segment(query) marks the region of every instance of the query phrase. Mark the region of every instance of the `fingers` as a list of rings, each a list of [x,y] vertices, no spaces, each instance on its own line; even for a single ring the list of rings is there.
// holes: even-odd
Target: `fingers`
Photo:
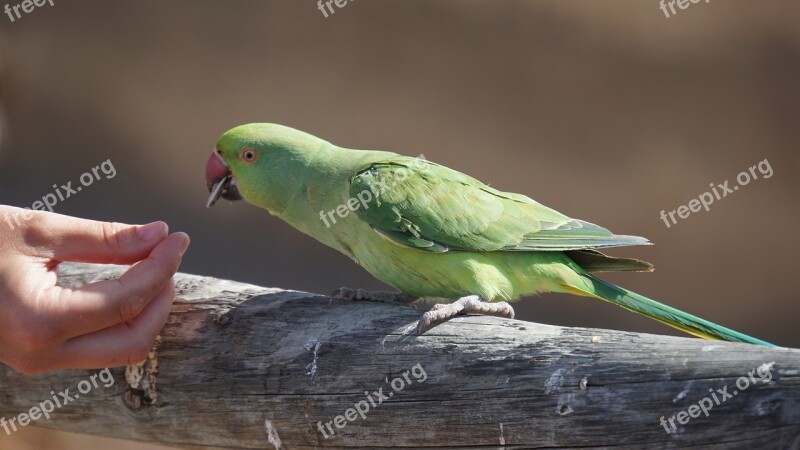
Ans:
[[[43,212],[32,212],[24,221],[0,234],[0,261],[4,266],[0,282],[0,298],[4,306],[0,318],[0,360],[21,372],[30,374],[63,368],[90,368],[129,364],[145,358],[155,337],[167,319],[175,291],[173,278],[191,241],[185,233],[169,235],[166,224],[159,222],[144,226],[136,226],[89,221]],[[133,264],[119,279],[94,283],[74,290],[57,288],[54,267],[60,261],[124,264]],[[0,207],[0,213],[10,208]]]
[[[162,240],[152,251],[148,257],[130,268],[124,275],[117,280],[100,281],[74,290],[63,290],[57,287],[52,288],[53,298],[50,305],[45,306],[49,313],[50,322],[68,325],[68,329],[61,330],[58,339],[71,338],[105,329],[121,323],[134,321],[150,304],[172,282],[172,278],[177,271],[190,241],[185,233],[176,233]]]
[[[162,291],[145,308],[139,316],[127,323],[122,323],[106,329],[71,339],[64,344],[53,363],[58,367],[47,369],[52,370],[68,367],[72,368],[89,369],[111,367],[133,364],[145,360],[157,336],[167,321],[175,292],[174,283],[170,280]]]
[[[23,237],[25,244],[36,252],[36,256],[46,257],[58,261],[117,264],[131,264],[142,259],[150,253],[154,246],[168,235],[168,227],[163,221],[140,226],[86,220],[50,213],[36,213],[28,223]]]

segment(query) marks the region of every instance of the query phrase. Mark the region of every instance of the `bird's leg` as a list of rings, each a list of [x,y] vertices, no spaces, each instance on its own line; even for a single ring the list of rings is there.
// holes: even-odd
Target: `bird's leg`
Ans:
[[[417,297],[395,292],[377,291],[368,291],[360,289],[351,289],[346,287],[342,287],[331,293],[331,297],[337,299],[343,299],[359,301],[369,301],[402,305],[408,305],[417,300]]]
[[[515,315],[513,307],[508,302],[498,302],[494,303],[485,301],[477,295],[463,297],[452,303],[448,304],[436,304],[427,312],[422,317],[419,321],[417,327],[417,334],[421,335],[434,326],[448,320],[457,315],[461,314],[472,313],[484,315],[496,315],[506,317],[513,319]]]

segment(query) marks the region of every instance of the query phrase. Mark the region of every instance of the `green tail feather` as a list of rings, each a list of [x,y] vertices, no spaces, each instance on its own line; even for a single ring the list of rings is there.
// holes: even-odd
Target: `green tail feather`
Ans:
[[[589,274],[582,275],[593,285],[595,296],[634,312],[639,313],[675,328],[701,338],[753,344],[774,347],[775,345],[716,324],[663,304],[597,278]]]

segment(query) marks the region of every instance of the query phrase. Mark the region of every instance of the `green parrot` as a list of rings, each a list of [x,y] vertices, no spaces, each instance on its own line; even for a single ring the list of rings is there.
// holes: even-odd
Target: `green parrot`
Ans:
[[[501,192],[469,176],[418,157],[409,157],[389,152],[345,149],[306,133],[278,124],[255,123],[236,127],[221,135],[205,169],[210,208],[220,197],[231,200],[243,199],[286,221],[295,228],[346,255],[382,282],[400,291],[396,299],[412,301],[421,298],[458,299],[450,304],[437,304],[420,319],[416,331],[421,334],[434,325],[462,313],[515,315],[508,301],[543,292],[566,293],[605,300],[701,338],[768,345],[772,344],[720,326],[601,280],[592,274],[605,271],[651,271],[653,266],[644,261],[607,256],[596,249],[608,247],[650,244],[644,237],[616,235],[598,225],[571,218],[520,194]],[[386,299],[385,294],[341,289],[344,296]]]

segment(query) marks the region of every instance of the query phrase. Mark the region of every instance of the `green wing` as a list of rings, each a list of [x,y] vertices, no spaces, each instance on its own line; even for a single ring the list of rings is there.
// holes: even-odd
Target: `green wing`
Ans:
[[[459,251],[567,251],[619,246],[648,244],[647,240],[641,237],[615,235],[606,229],[584,221],[572,219],[523,195],[498,191],[466,175],[448,168],[416,158],[398,157],[384,163],[377,163],[351,177],[350,198],[372,198],[355,213],[377,232],[404,245],[433,252]]]

